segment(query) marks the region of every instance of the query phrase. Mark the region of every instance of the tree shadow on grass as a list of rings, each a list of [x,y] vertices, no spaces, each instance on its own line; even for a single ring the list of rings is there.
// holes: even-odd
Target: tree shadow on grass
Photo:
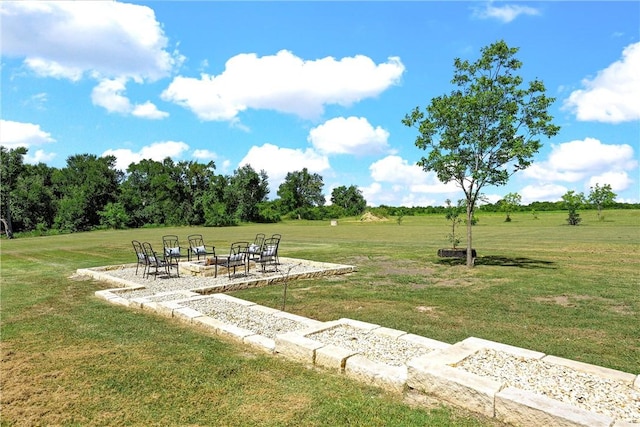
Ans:
[[[532,269],[556,269],[555,263],[551,261],[539,260],[522,257],[487,256],[483,256],[475,258],[475,266],[491,266],[512,267]],[[439,260],[439,264],[454,265],[466,265],[466,259],[462,258],[447,258]]]

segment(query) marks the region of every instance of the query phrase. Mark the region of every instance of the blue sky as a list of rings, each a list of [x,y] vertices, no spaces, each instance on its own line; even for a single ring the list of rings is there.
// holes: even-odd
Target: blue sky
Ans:
[[[484,194],[493,203],[509,192],[519,192],[524,202],[557,200],[569,190],[588,193],[590,186],[610,184],[621,202],[640,201],[640,1],[483,2],[479,1],[345,2],[171,2],[4,2],[0,3],[1,95],[0,144],[10,148],[28,146],[27,162],[63,168],[68,157],[75,154],[116,155],[120,169],[146,158],[215,162],[217,173],[228,175],[245,163],[268,173],[272,199],[287,173],[305,168],[323,177],[327,196],[337,186],[357,185],[370,205],[414,206],[441,205],[445,199],[462,199],[460,190],[415,166],[425,152],[415,147],[416,130],[402,125],[401,119],[416,106],[425,107],[433,97],[450,93],[454,58],[477,60],[481,48],[499,40],[520,49],[517,56],[524,64],[519,73],[527,82],[536,78],[543,80],[549,96],[557,98],[550,111],[562,129],[558,135],[544,142],[531,167],[514,175],[506,187],[485,187]]]

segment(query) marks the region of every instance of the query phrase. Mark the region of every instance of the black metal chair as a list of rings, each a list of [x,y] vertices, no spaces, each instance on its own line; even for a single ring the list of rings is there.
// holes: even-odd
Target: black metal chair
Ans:
[[[254,261],[259,258],[265,238],[265,233],[258,233],[255,237],[253,243],[250,244],[248,248],[248,255],[249,261]]]
[[[179,242],[178,236],[174,235],[166,235],[162,237],[163,243],[164,259],[170,264],[170,268],[175,267],[178,272],[178,265],[182,258],[182,249]],[[178,275],[179,278],[179,272]]]
[[[165,256],[160,256],[153,250],[152,245],[148,242],[141,243],[142,244],[148,264],[147,273],[147,279],[151,273],[152,268],[153,269],[154,279],[155,280],[159,274],[163,271],[166,276],[169,277],[171,276],[170,272],[171,268],[176,268],[177,274],[179,278],[178,265],[176,264],[172,264]]]
[[[194,234],[188,236],[189,247],[188,248],[188,260],[190,261],[193,256],[197,257],[198,261],[202,255],[206,259],[208,255],[212,255],[215,259],[215,247],[210,245],[206,245],[203,238],[202,234]]]
[[[147,271],[148,265],[148,261],[145,252],[143,248],[142,243],[136,240],[132,240],[132,245],[136,254],[137,259],[136,270],[136,276],[140,265],[144,266],[143,267],[143,277],[145,277]]]
[[[244,275],[248,274],[248,242],[235,242],[231,244],[229,256],[220,257],[219,255],[215,260],[217,266],[226,268],[230,280],[231,278],[231,270],[233,270],[233,275],[236,275],[238,267],[242,267]],[[217,277],[217,270],[216,275]]]
[[[262,249],[259,256],[255,261],[256,263],[261,265],[262,272],[266,272],[266,266],[270,265],[274,267],[274,268],[277,273],[279,262],[278,253],[280,238],[276,237],[272,237],[265,240]]]

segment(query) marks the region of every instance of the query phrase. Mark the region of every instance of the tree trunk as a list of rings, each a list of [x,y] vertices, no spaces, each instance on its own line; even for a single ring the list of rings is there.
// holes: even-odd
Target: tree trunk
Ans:
[[[467,203],[467,267],[474,267],[474,258],[472,252],[472,223],[473,211],[471,205],[471,203]]]
[[[13,231],[11,226],[10,225],[10,221],[8,221],[4,218],[0,218],[0,221],[4,226],[7,238],[10,239],[14,238],[13,237]]]

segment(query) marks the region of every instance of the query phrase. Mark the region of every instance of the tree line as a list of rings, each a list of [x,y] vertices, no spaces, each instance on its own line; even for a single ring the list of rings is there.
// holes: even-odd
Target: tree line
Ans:
[[[10,150],[0,145],[0,228],[10,236],[15,232],[48,233],[86,231],[98,228],[133,228],[164,225],[173,226],[230,226],[245,222],[277,222],[284,218],[319,220],[356,216],[368,210],[380,217],[397,217],[446,213],[446,206],[420,206],[410,207],[382,205],[374,208],[368,207],[361,191],[355,185],[338,187],[331,190],[331,205],[325,205],[323,177],[305,169],[288,173],[277,192],[278,198],[269,201],[268,177],[265,171],[256,172],[250,165],[242,166],[227,176],[215,173],[215,162],[201,163],[190,161],[175,162],[169,157],[162,161],[146,160],[131,164],[124,172],[115,168],[115,157],[84,154],[68,157],[65,168],[57,169],[42,163],[34,165],[23,163],[28,149],[21,147]],[[478,207],[478,212],[505,212],[508,219],[510,213],[568,210],[572,225],[579,223],[576,209],[626,208],[639,209],[640,204],[616,203],[610,186],[595,186],[587,197],[580,193],[570,192],[557,202],[533,202],[527,205],[520,205],[520,196],[514,193],[495,203],[484,203]]]
[[[157,225],[182,226],[223,226],[236,225],[242,222],[278,222],[284,217],[307,219],[336,218],[361,214],[366,208],[366,201],[357,186],[342,186],[332,189],[331,205],[325,206],[322,177],[305,169],[288,173],[277,192],[278,198],[270,201],[268,176],[265,171],[256,171],[249,165],[242,166],[229,175],[215,174],[215,162],[174,161],[168,157],[161,161],[146,159],[129,165],[126,171],[117,170],[115,157],[84,154],[70,156],[61,170],[42,163],[34,165],[23,163],[28,150],[23,147],[11,149],[0,146],[0,218],[3,230],[9,237],[15,232],[37,232],[41,233],[86,231],[98,228],[133,228]]]

